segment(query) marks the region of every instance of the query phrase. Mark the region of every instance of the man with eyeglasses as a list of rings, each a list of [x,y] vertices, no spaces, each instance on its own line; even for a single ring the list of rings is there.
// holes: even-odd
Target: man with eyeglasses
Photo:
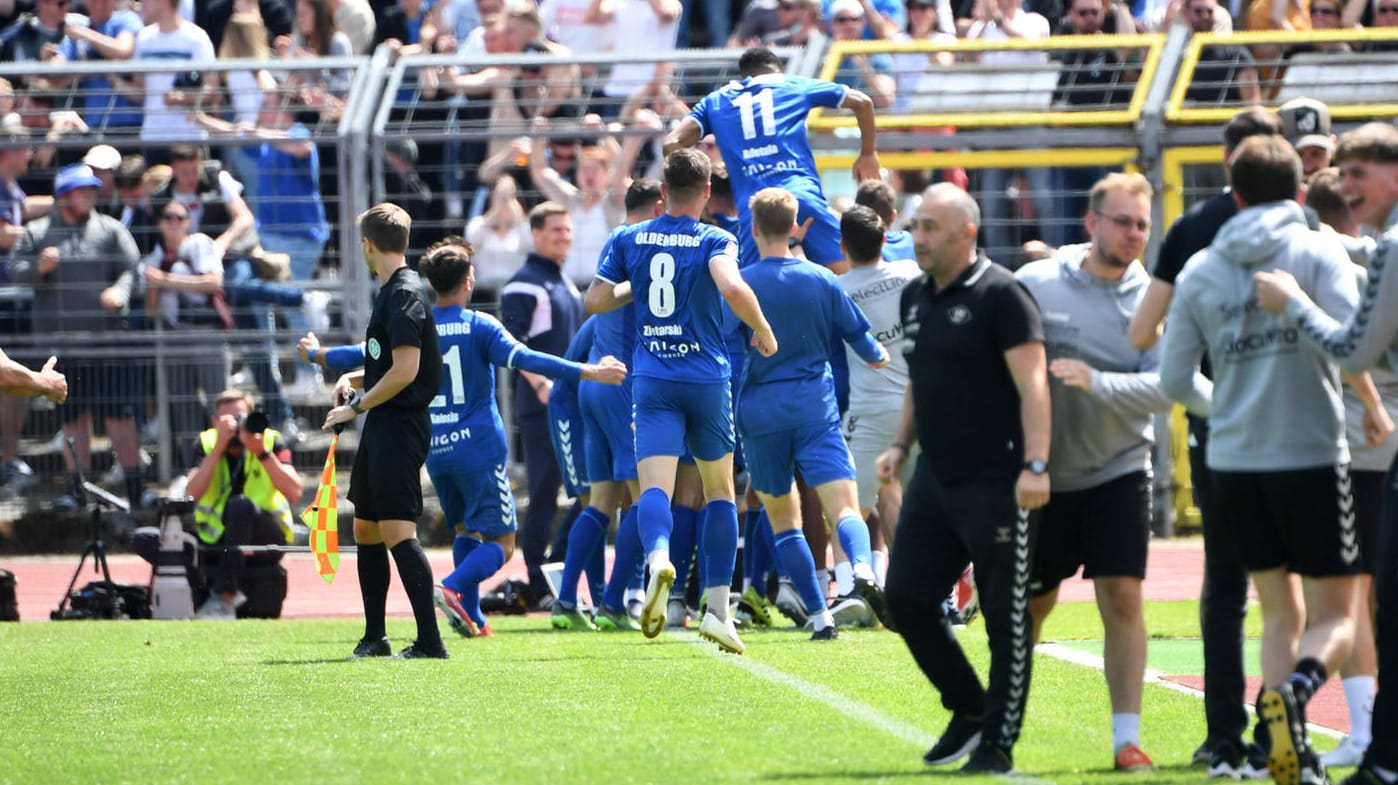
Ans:
[[[1042,309],[1052,405],[1053,451],[1047,467],[1054,493],[1043,511],[1030,588],[1036,640],[1056,602],[1059,585],[1082,567],[1084,577],[1093,581],[1105,633],[1105,671],[1111,702],[1114,769],[1126,772],[1154,772],[1153,762],[1140,747],[1140,718],[1147,645],[1140,584],[1145,576],[1150,535],[1154,415],[1169,410],[1173,402],[1158,389],[1159,350],[1138,351],[1127,342],[1125,315],[1134,311],[1151,279],[1139,260],[1149,238],[1152,188],[1142,175],[1115,173],[1100,180],[1091,188],[1085,224],[1090,243],[1061,248],[1054,257],[1028,264],[1015,273]],[[1211,384],[1200,376],[1187,405],[1198,414],[1207,416]]]

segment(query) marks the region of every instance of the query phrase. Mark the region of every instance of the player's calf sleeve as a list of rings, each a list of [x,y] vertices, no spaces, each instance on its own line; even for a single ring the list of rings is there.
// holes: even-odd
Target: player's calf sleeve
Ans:
[[[665,492],[657,488],[651,488],[642,493],[638,505],[638,525],[644,553],[649,554],[658,549],[669,551],[673,522],[670,500]]]
[[[643,552],[638,530],[638,505],[632,505],[623,516],[618,527],[611,578],[606,587],[603,601],[606,606],[615,610],[624,609],[626,588],[631,578],[637,571],[643,558]]]
[[[794,529],[775,534],[776,551],[778,558],[778,563],[784,565],[794,587],[800,595],[807,611],[814,614],[827,608],[825,593],[818,580],[814,560],[807,542],[801,530]]]
[[[591,559],[599,539],[604,537],[607,519],[601,511],[589,506],[580,513],[573,524],[569,537],[559,591],[558,600],[568,607],[576,606],[577,600],[579,578]]]
[[[738,534],[737,510],[734,502],[727,500],[714,500],[706,505],[704,519],[701,531],[703,556],[702,567],[702,589],[731,586],[735,566]]]
[[[698,533],[698,524],[699,512],[693,509],[681,506],[672,506],[671,511],[673,518],[673,527],[670,539],[670,558],[676,570],[676,581],[671,594],[683,594],[685,589],[691,563],[695,555]]]
[[[871,547],[868,527],[862,519],[852,516],[847,516],[839,520],[837,527],[837,535],[841,546],[849,558],[852,564],[856,566],[862,564],[867,566],[871,564]]]

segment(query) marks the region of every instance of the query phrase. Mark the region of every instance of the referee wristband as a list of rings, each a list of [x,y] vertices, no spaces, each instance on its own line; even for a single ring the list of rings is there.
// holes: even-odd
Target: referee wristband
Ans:
[[[365,408],[360,406],[359,400],[355,400],[350,402],[350,407],[356,415],[360,415],[364,414],[368,410]]]
[[[893,442],[890,446],[890,448],[895,448],[907,455],[909,448],[907,444],[900,442]]]

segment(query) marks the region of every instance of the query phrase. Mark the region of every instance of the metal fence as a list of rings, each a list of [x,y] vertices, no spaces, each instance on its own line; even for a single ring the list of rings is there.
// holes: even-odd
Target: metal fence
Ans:
[[[138,405],[155,478],[164,482],[187,468],[186,446],[208,418],[196,416],[232,368],[284,418],[312,425],[323,413],[325,388],[307,383],[278,393],[279,369],[295,375],[294,342],[309,327],[330,344],[362,337],[374,288],[351,230],[357,215],[379,200],[396,201],[415,217],[409,257],[447,234],[466,235],[478,248],[479,307],[493,309],[495,294],[531,247],[523,211],[567,183],[603,191],[630,176],[658,172],[659,139],[700,97],[736,76],[736,50],[688,50],[581,56],[543,54],[414,56],[394,60],[382,49],[369,58],[269,61],[221,61],[196,76],[156,61],[122,63],[120,77],[139,76],[151,84],[181,84],[178,106],[149,105],[162,122],[143,132],[138,94],[112,84],[110,65],[0,66],[15,88],[18,127],[0,127],[0,168],[12,152],[34,147],[36,160],[18,182],[32,194],[51,193],[54,173],[101,143],[172,168],[147,172],[143,188],[104,188],[98,204],[130,224],[140,255],[126,304],[104,307],[101,285],[33,279],[0,287],[3,348],[36,364],[53,351],[77,360],[86,354],[129,363],[144,384]],[[933,179],[964,181],[985,206],[985,240],[993,257],[1014,264],[1035,239],[1053,246],[1078,239],[1086,191],[1103,170],[1130,169],[1145,172],[1159,190],[1154,224],[1164,228],[1190,201],[1215,191],[1221,182],[1220,126],[1245,103],[1235,92],[1236,70],[1209,69],[1210,46],[1234,43],[1248,47],[1258,72],[1258,93],[1268,107],[1302,93],[1329,101],[1339,130],[1368,118],[1398,116],[1398,59],[1373,49],[1398,42],[1398,30],[1194,37],[1181,27],[1167,35],[1062,37],[1036,42],[837,42],[824,56],[800,49],[778,50],[793,72],[846,81],[857,58],[876,57],[892,86],[878,117],[880,160],[909,194]],[[171,265],[159,249],[167,179],[191,174],[171,153],[177,143],[193,143],[218,164],[195,171],[201,189],[218,191],[219,170],[242,180],[240,198],[254,218],[261,247],[231,244],[222,260],[222,290],[235,324],[225,331],[201,303],[153,295],[139,270]],[[853,195],[849,170],[857,145],[849,113],[823,110],[808,123],[828,193],[837,204]],[[31,401],[25,422],[0,415],[0,458],[19,453],[59,479],[56,412]],[[594,209],[596,195],[568,193],[580,199],[573,278],[586,284],[607,228]],[[33,268],[43,250],[22,238],[15,255]],[[269,96],[253,87],[264,70],[281,86]],[[279,110],[256,117],[276,133],[257,132],[247,123],[264,108]],[[305,158],[312,149],[319,169],[314,175]],[[216,73],[219,90],[204,89]]]

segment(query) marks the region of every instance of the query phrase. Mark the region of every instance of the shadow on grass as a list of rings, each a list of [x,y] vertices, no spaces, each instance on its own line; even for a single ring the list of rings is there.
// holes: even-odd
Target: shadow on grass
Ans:
[[[281,659],[264,660],[261,664],[272,666],[295,666],[356,663],[360,660],[346,656],[334,658]],[[384,656],[384,658],[360,658],[363,659],[391,659]]]

